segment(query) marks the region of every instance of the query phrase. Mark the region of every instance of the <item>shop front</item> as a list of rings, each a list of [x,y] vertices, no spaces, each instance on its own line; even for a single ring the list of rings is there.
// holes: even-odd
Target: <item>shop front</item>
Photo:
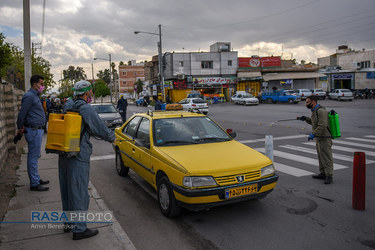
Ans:
[[[196,91],[200,93],[207,101],[213,102],[217,100],[221,102],[227,101],[228,99],[233,93],[237,83],[237,77],[213,77],[199,78],[193,77],[192,82],[188,82],[185,80],[179,80],[171,81],[170,88],[166,92],[170,97],[172,102],[178,102],[187,97],[188,93],[192,91]]]
[[[263,77],[264,81],[267,82],[267,89],[312,89],[317,88],[317,84],[319,77],[325,77],[325,75],[320,73],[312,72],[299,72],[297,73],[274,73],[264,74]]]
[[[331,77],[331,90],[336,89],[354,89],[354,74],[352,73],[341,73],[337,74],[332,74]]]
[[[260,72],[238,72],[238,82],[236,87],[236,91],[245,91],[248,93],[252,94],[253,96],[257,96],[261,89],[261,81],[262,77]]]

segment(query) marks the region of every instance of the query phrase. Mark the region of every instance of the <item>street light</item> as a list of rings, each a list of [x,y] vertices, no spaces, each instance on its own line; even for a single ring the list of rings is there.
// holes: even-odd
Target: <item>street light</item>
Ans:
[[[159,72],[159,78],[162,90],[162,99],[163,103],[165,100],[165,96],[164,81],[162,66],[162,47],[161,28],[161,24],[158,25],[159,29],[159,33],[155,33],[142,31],[134,31],[134,34],[144,33],[145,34],[155,35],[159,36],[158,50],[159,50],[158,56]]]
[[[112,104],[112,80],[111,65],[112,67],[111,62],[111,54],[109,54],[109,59],[99,58],[92,58],[95,60],[105,60],[109,61],[109,66],[110,82],[110,101]]]

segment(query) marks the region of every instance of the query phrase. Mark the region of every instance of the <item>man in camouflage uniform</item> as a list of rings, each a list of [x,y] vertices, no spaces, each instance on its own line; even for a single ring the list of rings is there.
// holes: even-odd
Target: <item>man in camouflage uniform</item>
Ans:
[[[306,107],[311,110],[312,113],[311,118],[303,116],[296,118],[311,125],[312,125],[312,132],[308,138],[309,141],[315,139],[316,143],[316,147],[319,161],[319,169],[320,173],[311,177],[318,179],[323,179],[325,180],[324,184],[329,184],[333,182],[333,168],[332,145],[332,139],[329,127],[328,113],[324,107],[318,104],[318,100],[317,96],[311,96],[306,99]]]

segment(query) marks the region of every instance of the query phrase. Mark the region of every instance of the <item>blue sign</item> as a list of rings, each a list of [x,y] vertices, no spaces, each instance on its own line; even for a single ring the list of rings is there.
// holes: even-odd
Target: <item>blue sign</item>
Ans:
[[[332,75],[333,79],[351,79],[353,78],[353,74],[334,74]]]
[[[287,79],[283,80],[280,80],[280,85],[284,86],[285,85],[292,85],[293,83],[293,79]]]
[[[366,74],[366,78],[369,79],[375,79],[375,72],[369,72]]]

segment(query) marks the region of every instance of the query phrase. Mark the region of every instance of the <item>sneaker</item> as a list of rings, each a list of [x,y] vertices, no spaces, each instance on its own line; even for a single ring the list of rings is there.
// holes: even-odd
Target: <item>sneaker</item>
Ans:
[[[31,187],[30,186],[30,191],[48,191],[49,189],[49,187],[43,187],[43,186],[39,184],[39,185]]]
[[[312,174],[312,178],[317,179],[326,179],[326,175],[322,173],[319,174],[313,175]]]
[[[331,184],[333,182],[333,178],[332,177],[328,177],[328,175],[325,180],[324,184]]]
[[[83,232],[77,233],[73,233],[73,240],[78,240],[92,237],[98,234],[98,230],[96,229],[88,229],[88,228]]]

